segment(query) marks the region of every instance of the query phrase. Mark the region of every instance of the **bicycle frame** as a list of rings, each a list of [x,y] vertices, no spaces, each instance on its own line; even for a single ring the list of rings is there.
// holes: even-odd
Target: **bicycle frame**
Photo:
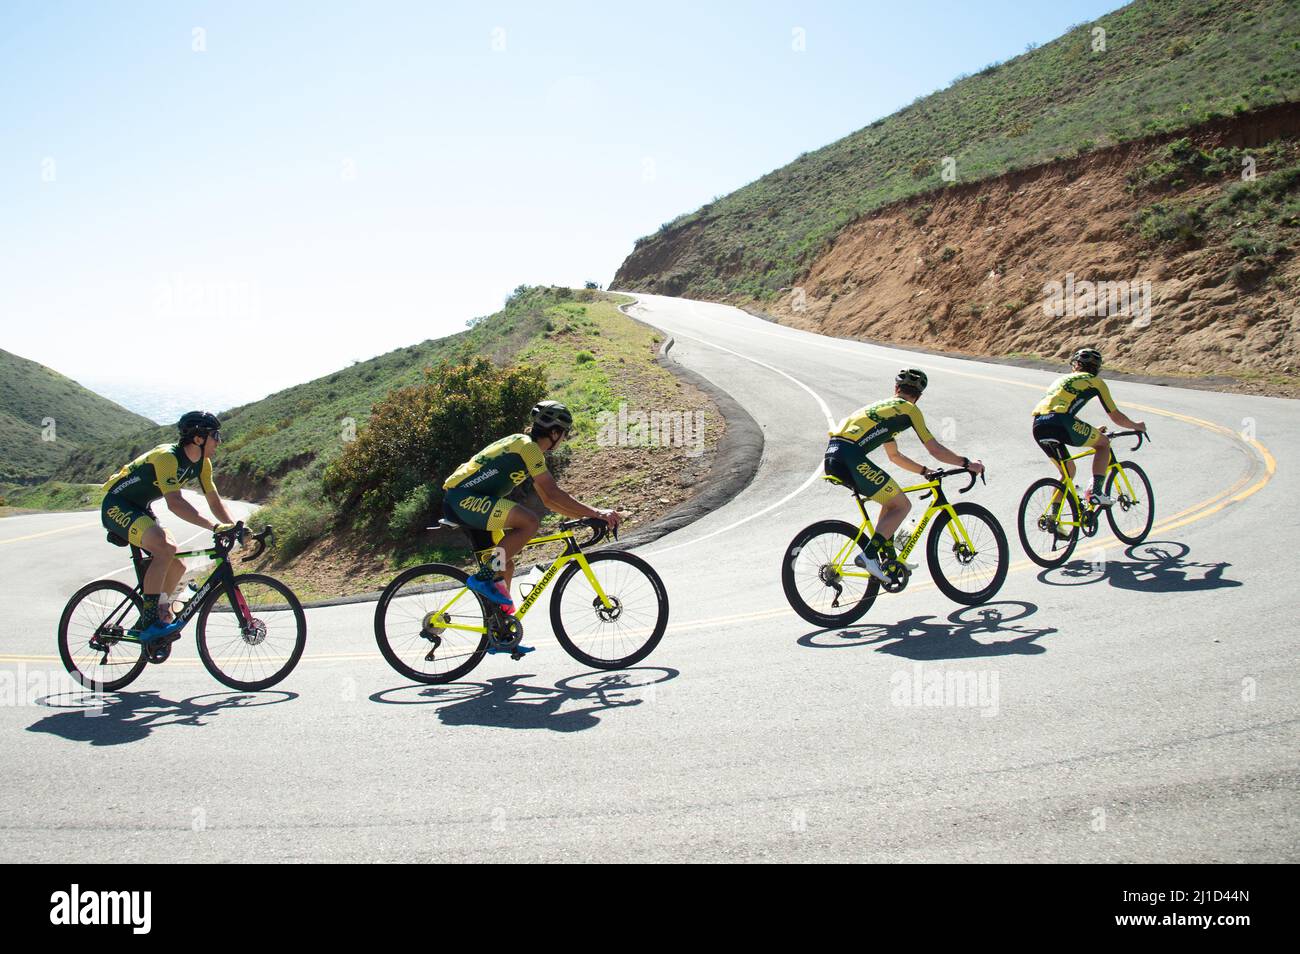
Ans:
[[[972,552],[975,548],[954,507],[944,495],[940,480],[936,479],[901,489],[904,494],[925,491],[933,498],[913,531],[897,555],[901,562],[910,554],[922,537],[925,530],[935,515],[941,512],[947,512],[951,518],[948,525],[955,542],[964,544]],[[874,526],[867,512],[865,502],[856,489],[851,488],[862,519],[856,536],[842,547],[830,565],[841,577],[876,578],[866,572],[844,571],[844,564],[864,539],[869,541],[874,534]],[[833,478],[824,478],[836,483],[843,482]]]
[[[234,576],[229,554],[234,541],[227,543],[219,543],[203,549],[180,552],[175,555],[176,559],[203,557],[214,561],[215,566],[191,598],[185,601],[175,618],[182,623],[182,629],[204,604],[214,587],[233,580]],[[134,593],[143,593],[143,583],[147,565],[154,558],[132,543],[130,550],[137,581]],[[237,588],[231,587],[232,610],[238,615],[242,623],[247,624],[252,615],[243,595]],[[123,600],[122,604],[108,616],[102,629],[121,628],[122,618],[131,606],[130,600]],[[117,640],[140,643],[139,638],[124,629],[120,634],[104,633]],[[255,554],[260,554],[271,531],[269,527],[252,538],[259,544]]]
[[[1083,527],[1087,516],[1095,509],[1078,495],[1073,478],[1069,474],[1066,464],[1071,461],[1075,461],[1096,455],[1097,448],[1089,449],[1062,459],[1053,458],[1061,477],[1061,481],[1067,492],[1054,501],[1054,522],[1061,527]],[[1112,449],[1107,473],[1118,472],[1117,482],[1122,482],[1120,490],[1132,499],[1136,499],[1136,495],[1126,472]],[[1080,517],[1078,521],[1063,519],[1066,496],[1073,500],[1076,510]]]
[[[522,619],[554,579],[560,570],[569,563],[575,560],[605,608],[610,609],[614,605],[605,593],[578,544],[574,530],[562,530],[555,533],[533,538],[522,549],[559,542],[565,542],[565,551],[555,559],[539,581],[531,587],[514,615],[514,619]],[[482,634],[488,631],[485,626],[466,625],[453,622],[448,615],[451,608],[468,594],[472,596],[472,591],[463,585],[452,599],[439,609],[438,627]]]
[[[195,594],[183,604],[175,619],[181,621],[183,630],[202,605],[214,586],[235,576],[230,570],[230,560],[215,547],[210,547],[205,550],[188,550],[175,555],[175,559],[181,560],[195,556],[205,556],[216,561],[216,565]],[[152,558],[145,558],[139,547],[131,546],[131,563],[135,564],[135,593],[144,593],[144,570]],[[244,620],[248,620],[248,606],[243,601],[243,594],[235,590],[233,609]],[[105,629],[110,628],[109,622],[131,606],[130,599],[123,599],[121,606],[112,612],[105,621]],[[123,630],[122,634],[113,634],[123,642],[140,642],[139,637]],[[122,619],[118,619],[112,626],[120,626]]]

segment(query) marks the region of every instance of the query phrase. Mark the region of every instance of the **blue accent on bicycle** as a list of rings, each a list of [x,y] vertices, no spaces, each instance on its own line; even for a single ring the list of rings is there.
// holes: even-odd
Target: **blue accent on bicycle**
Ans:
[[[185,621],[178,618],[171,623],[164,624],[157,620],[143,630],[139,630],[136,634],[141,643],[149,643],[176,633],[185,626]]]
[[[513,610],[514,603],[503,595],[498,581],[484,580],[477,576],[471,576],[467,582],[468,588],[472,591],[488,600],[495,605],[508,607]]]
[[[490,642],[486,651],[488,655],[504,653],[510,654],[516,657],[524,655],[534,651],[534,647],[525,646],[521,644],[510,647],[497,644],[494,642]]]

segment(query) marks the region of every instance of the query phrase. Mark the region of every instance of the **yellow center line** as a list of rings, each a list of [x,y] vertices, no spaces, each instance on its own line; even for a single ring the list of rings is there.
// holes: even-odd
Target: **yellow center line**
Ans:
[[[1219,512],[1229,505],[1247,499],[1268,484],[1276,472],[1276,459],[1261,441],[1246,438],[1226,426],[1169,410],[1130,402],[1132,408],[1171,418],[1220,434],[1256,451],[1263,460],[1265,474],[1254,483],[1239,491],[1252,475],[1249,471],[1229,487],[1153,525],[1151,533],[1164,532],[1194,523]],[[673,634],[735,623],[763,620],[794,614],[793,610],[787,605],[770,609],[713,617],[677,624],[672,627]],[[361,661],[379,658],[378,652],[353,652],[305,654],[299,662],[334,661]],[[944,373],[994,382],[1038,389],[1040,385],[982,374],[944,369]],[[27,662],[58,662],[58,656],[0,654],[0,664]],[[1081,544],[1075,553],[1083,556],[1115,544],[1110,541],[1095,540],[1088,544]],[[89,523],[0,542],[5,543],[96,525]],[[1037,566],[1028,558],[1009,565],[1008,574]],[[907,587],[911,592],[936,588],[931,579]],[[199,659],[179,659],[172,662],[190,666],[200,665]],[[835,350],[857,350],[816,342],[812,343]],[[862,355],[880,360],[890,360],[874,355]]]
[[[87,522],[63,527],[12,538],[0,540],[0,545],[14,543],[85,528],[100,525],[96,522]]]
[[[1269,483],[1276,471],[1276,460],[1267,447],[1257,440],[1244,441],[1263,457],[1265,474],[1244,490],[1238,490],[1250,480],[1251,473],[1245,474],[1231,486],[1153,525],[1151,534],[1162,533],[1191,524],[1219,512],[1229,505],[1247,499]],[[767,609],[707,618],[674,624],[670,633],[675,634],[745,622],[753,622],[795,615],[789,605]],[[315,662],[364,661],[381,658],[377,652],[352,652],[308,654],[303,656],[300,663]],[[60,662],[59,657],[51,655],[0,654],[0,665],[27,662]],[[1077,547],[1074,555],[1081,556],[1091,554],[1114,545],[1115,541],[1095,540]],[[1242,439],[1235,432],[1222,426],[1169,412],[1192,423]],[[1011,564],[1008,569],[1008,576],[1026,569],[1035,569],[1038,565],[1026,558]],[[925,580],[908,586],[907,591],[922,592],[936,588],[932,580]],[[199,659],[179,659],[168,661],[189,667],[200,665]]]

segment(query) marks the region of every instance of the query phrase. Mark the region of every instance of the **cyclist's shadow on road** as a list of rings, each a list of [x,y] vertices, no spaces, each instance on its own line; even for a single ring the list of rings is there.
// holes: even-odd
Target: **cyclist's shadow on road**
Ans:
[[[1104,549],[1095,560],[1073,560],[1061,567],[1042,571],[1037,578],[1048,585],[1066,587],[1105,582],[1114,587],[1149,592],[1176,593],[1242,586],[1241,581],[1224,578],[1224,573],[1231,563],[1202,563],[1184,559],[1190,551],[1190,546],[1176,541],[1149,541],[1126,548],[1123,552],[1128,560],[1107,559]]]
[[[891,623],[866,623],[843,628],[821,629],[805,634],[797,642],[809,648],[838,648],[877,645],[877,651],[917,660],[929,660],[984,657],[1018,654],[1030,655],[1044,653],[1047,649],[1036,642],[1042,637],[1059,631],[1053,627],[1036,628],[1023,625],[1007,625],[1037,613],[1039,606],[1023,601],[1002,601],[975,607],[964,607],[949,614],[946,624],[932,615],[918,616]],[[1010,634],[1011,638],[996,638],[1001,634]]]
[[[56,735],[70,741],[87,743],[93,746],[110,746],[142,741],[159,728],[175,726],[202,727],[217,713],[248,707],[282,703],[297,698],[296,693],[273,690],[252,693],[238,692],[207,693],[177,701],[164,698],[157,691],[121,692],[97,695],[88,691],[69,692],[43,697],[37,704],[55,711],[29,726],[26,731]]]
[[[539,729],[565,733],[582,731],[599,725],[602,712],[641,705],[655,699],[658,685],[676,678],[681,673],[668,667],[646,666],[611,672],[592,672],[564,678],[551,686],[527,684],[531,674],[500,677],[480,682],[463,682],[440,685],[395,687],[370,695],[371,701],[392,705],[433,705],[441,724],[449,726],[471,725],[515,729]]]

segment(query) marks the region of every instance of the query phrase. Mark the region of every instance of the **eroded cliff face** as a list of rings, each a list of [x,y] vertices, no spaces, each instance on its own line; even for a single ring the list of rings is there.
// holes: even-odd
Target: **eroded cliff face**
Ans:
[[[1300,226],[1300,142],[1300,105],[1291,104],[1251,116],[1221,121],[1188,133],[1134,142],[976,182],[956,185],[882,208],[851,223],[816,257],[799,281],[774,301],[731,300],[754,306],[783,322],[823,333],[986,356],[1063,357],[1084,342],[1102,347],[1110,367],[1151,374],[1235,376],[1248,388],[1283,394],[1300,394]],[[692,289],[672,287],[673,262],[687,258],[698,221],[655,249],[656,281],[628,281],[626,287],[689,295]],[[1254,162],[1255,184],[1241,196],[1243,163]],[[1209,155],[1218,161],[1201,169]]]

